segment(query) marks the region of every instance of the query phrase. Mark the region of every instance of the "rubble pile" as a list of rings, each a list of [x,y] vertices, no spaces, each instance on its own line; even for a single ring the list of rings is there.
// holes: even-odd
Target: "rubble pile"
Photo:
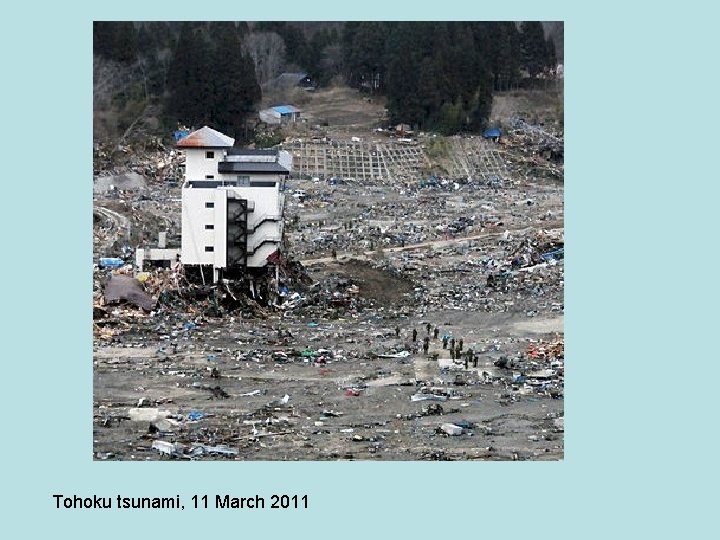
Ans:
[[[408,248],[430,242],[438,242],[462,238],[472,238],[485,234],[531,228],[551,229],[562,225],[563,210],[562,187],[550,185],[535,186],[531,185],[516,189],[494,188],[475,182],[456,183],[440,179],[436,183],[418,184],[410,187],[397,184],[369,183],[358,185],[350,183],[298,182],[296,192],[302,192],[302,197],[290,196],[286,205],[288,238],[297,257],[303,259],[330,256],[334,253],[349,252],[355,256],[385,248]]]
[[[501,144],[470,137],[451,140],[445,171],[428,173],[421,144],[320,141],[295,141],[289,144],[300,157],[299,178],[289,180],[286,191],[284,257],[279,260],[279,281],[269,276],[261,286],[271,292],[262,304],[233,283],[189,284],[179,266],[141,271],[132,265],[135,247],[167,230],[170,245],[179,245],[180,189],[164,181],[182,169],[182,160],[163,149],[123,151],[96,148],[96,171],[141,173],[147,182],[142,193],[96,193],[94,224],[94,454],[96,459],[285,460],[305,459],[462,460],[542,460],[563,458],[564,399],[564,213],[562,184],[536,170],[556,168],[562,177],[562,163],[551,159],[535,163],[549,137],[520,124]],[[351,174],[339,165],[350,149],[362,155]],[[150,155],[173,158],[152,173]],[[118,151],[123,155],[122,166],[111,165]]]
[[[114,176],[129,172],[133,172],[153,181],[178,183],[182,181],[184,173],[184,156],[175,149],[166,147],[158,138],[151,138],[145,143],[112,145],[105,143],[95,143],[93,150],[93,177]]]
[[[542,125],[532,124],[520,118],[515,118],[510,121],[512,130],[504,141],[507,149],[515,155],[518,166],[518,175],[526,179],[550,178],[561,181],[564,177],[564,134],[560,131]]]

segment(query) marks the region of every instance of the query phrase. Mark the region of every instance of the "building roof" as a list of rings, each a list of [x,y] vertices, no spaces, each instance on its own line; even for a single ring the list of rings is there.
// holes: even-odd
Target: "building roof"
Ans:
[[[307,77],[307,73],[303,72],[285,72],[280,74],[277,78],[277,82],[281,83],[285,83],[296,84],[303,79]]]
[[[235,141],[234,139],[220,132],[206,126],[204,126],[178,141],[177,148],[211,148],[232,147]]]
[[[223,161],[218,163],[218,173],[266,173],[281,174],[285,175],[289,173],[288,169],[284,168],[276,162],[237,162]]]
[[[288,114],[297,113],[301,112],[301,110],[291,105],[280,105],[272,107],[272,111],[273,110],[281,114]]]
[[[190,180],[185,183],[186,187],[195,188],[213,188],[228,186],[238,186],[238,180]]]
[[[277,156],[279,152],[277,149],[260,149],[238,148],[233,148],[227,151],[227,155],[230,156],[236,155],[239,156]]]

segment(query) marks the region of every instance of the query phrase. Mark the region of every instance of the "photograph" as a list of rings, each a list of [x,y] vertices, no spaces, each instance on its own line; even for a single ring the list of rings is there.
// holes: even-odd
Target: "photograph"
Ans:
[[[558,21],[94,21],[92,33],[92,250],[92,461],[564,461],[564,22]]]

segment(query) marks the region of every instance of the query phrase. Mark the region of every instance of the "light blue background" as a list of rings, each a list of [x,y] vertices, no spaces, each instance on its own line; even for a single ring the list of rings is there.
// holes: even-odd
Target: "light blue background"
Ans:
[[[470,536],[474,538],[704,538],[717,505],[716,436],[718,425],[715,380],[717,351],[706,337],[716,335],[715,237],[717,193],[717,103],[717,20],[692,1],[647,10],[629,2],[575,3],[567,2],[437,3],[435,8],[368,0],[348,5],[282,1],[255,7],[228,1],[199,3],[125,1],[112,8],[69,8],[69,3],[17,3],[3,9],[2,52],[2,299],[2,519],[10,538],[62,538],[196,537],[330,538]],[[234,20],[501,19],[565,21],[567,281],[566,285],[568,377],[566,393],[566,460],[558,463],[101,463],[92,462],[91,255],[92,19],[203,20],[217,18]],[[191,511],[187,507],[193,494],[269,495],[274,492],[310,494],[309,511]],[[111,496],[184,496],[186,511],[54,510],[53,493]]]

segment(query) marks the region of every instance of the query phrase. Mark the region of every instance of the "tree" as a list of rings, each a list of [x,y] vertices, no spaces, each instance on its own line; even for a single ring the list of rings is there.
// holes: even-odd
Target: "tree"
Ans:
[[[520,35],[515,22],[491,22],[488,27],[488,35],[487,52],[485,56],[488,60],[488,67],[493,79],[493,86],[495,90],[507,90],[518,81],[521,62],[521,50]]]
[[[114,27],[115,23],[102,21],[93,21],[93,54],[108,58],[112,58],[112,52],[115,32]]]
[[[486,126],[492,107],[493,96],[492,93],[492,83],[489,76],[475,90],[470,101],[467,113],[466,120],[467,129],[476,132],[482,131]]]
[[[422,83],[418,76],[422,61],[421,55],[417,54],[418,48],[412,45],[416,37],[420,37],[421,31],[417,23],[410,22],[392,23],[390,34],[386,43],[386,52],[387,72],[385,90],[388,99],[387,106],[390,119],[392,123],[403,123],[420,124],[424,119],[424,108],[420,97],[419,88]]]
[[[253,60],[256,68],[257,79],[260,84],[264,84],[279,74],[285,60],[285,44],[281,37],[275,32],[254,32],[250,34],[245,38],[244,43],[246,49]]]
[[[348,84],[357,88],[365,89],[372,92],[381,89],[384,83],[386,42],[389,28],[393,23],[374,22],[358,22],[346,23],[343,44],[344,71]]]
[[[335,76],[341,74],[343,62],[342,59],[342,48],[340,44],[336,43],[330,43],[323,50],[318,68],[318,72],[315,77],[318,84],[323,85],[329,83]]]
[[[548,37],[545,44],[546,56],[545,65],[554,68],[557,64],[556,51],[554,42],[551,37]]]
[[[183,24],[168,75],[170,94],[167,104],[167,114],[175,121],[191,126],[210,125],[238,139],[243,138],[246,119],[254,110],[261,97],[261,91],[257,81],[254,62],[250,56],[243,53],[241,38],[242,28],[231,22],[214,22],[207,25],[194,23]]]
[[[459,101],[455,103],[447,102],[442,105],[439,116],[438,128],[443,134],[450,135],[456,133],[462,129],[463,125],[463,109],[461,104]]]
[[[132,22],[113,22],[95,21],[93,24],[93,43],[94,53],[109,59],[125,63],[131,63],[135,61],[137,57],[138,47],[138,33]]]
[[[213,79],[215,70],[212,69],[212,52],[202,26],[195,23],[183,23],[179,38],[168,73],[168,82],[170,94],[167,104],[167,113],[177,121],[189,125],[202,125],[210,122],[210,103],[213,98]]]
[[[538,21],[522,22],[520,29],[521,33],[522,56],[524,66],[527,70],[532,78],[542,72],[544,67],[547,66],[547,50],[542,23]]]
[[[333,76],[329,74],[323,74],[323,63],[326,59],[325,50],[332,43],[329,32],[325,29],[322,29],[313,35],[308,44],[308,49],[306,62],[304,68],[313,79],[327,81]]]
[[[242,87],[248,75],[239,37],[234,23],[220,22],[212,25],[210,30],[214,39],[213,65],[221,67],[214,71],[213,92],[211,103],[210,118],[213,125],[219,130],[229,135],[234,136],[242,134],[242,129],[247,112],[246,89]]]
[[[387,23],[392,26],[386,48],[387,76],[385,90],[388,100],[388,109],[391,121],[409,123],[423,129],[437,129],[449,134],[468,129],[478,131],[486,122],[492,102],[492,78],[486,64],[488,51],[487,27],[478,25],[488,23],[442,23],[413,22],[409,23]]]
[[[257,23],[256,28],[259,32],[274,32],[281,38],[284,45],[285,54],[288,62],[294,64],[301,69],[308,69],[308,65],[312,64],[311,51],[304,34],[302,30],[290,23],[277,21],[262,21]]]
[[[281,28],[279,33],[284,41],[286,53],[288,61],[295,64],[301,69],[307,69],[308,65],[312,63],[311,52],[304,35],[302,31],[298,28],[289,24],[284,24]]]

